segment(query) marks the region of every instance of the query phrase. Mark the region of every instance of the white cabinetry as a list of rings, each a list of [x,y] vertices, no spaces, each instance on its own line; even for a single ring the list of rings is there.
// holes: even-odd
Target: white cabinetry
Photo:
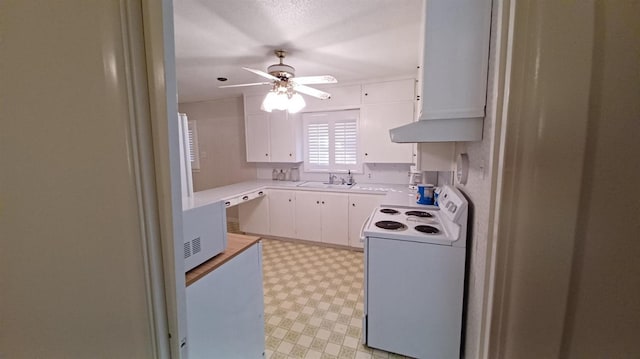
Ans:
[[[245,203],[241,203],[238,207],[240,230],[247,233],[262,234],[270,234],[269,223],[270,219],[269,206],[269,200],[268,195],[261,197],[249,201]]]
[[[491,15],[491,0],[449,0],[445,1],[426,1],[426,11],[422,67],[421,96],[422,109],[420,119],[427,120],[439,119],[470,118],[484,118],[485,110]]]
[[[297,238],[307,240],[348,246],[349,243],[348,238],[348,195],[337,193],[316,192],[296,191],[295,224],[295,234]]]
[[[269,203],[270,234],[274,236],[294,238],[295,236],[295,191],[272,189],[268,191]]]
[[[280,163],[293,162],[301,162],[303,159],[302,153],[301,120],[300,115],[292,115],[285,111],[274,110],[273,112],[269,113],[259,110],[260,102],[265,95],[255,96],[249,96],[245,95],[244,99],[245,103],[245,127],[247,158],[247,162],[276,162]]]
[[[414,120],[414,109],[415,105],[414,98],[415,81],[411,79],[405,80],[366,84],[363,88],[363,102],[360,132],[362,144],[363,162],[372,163],[414,163],[416,145],[412,144],[401,144],[390,142],[389,129],[404,125]]]
[[[349,204],[348,215],[349,219],[348,222],[349,230],[349,246],[353,247],[362,248],[364,247],[364,243],[360,241],[360,233],[364,223],[374,210],[379,204],[380,200],[383,196],[378,195],[358,194],[348,194]]]
[[[264,331],[261,250],[261,244],[257,243],[186,288],[188,344],[188,353],[190,358],[262,358],[264,349]]]
[[[330,93],[331,97],[326,100],[322,100],[309,96],[305,96],[306,106],[303,110],[304,112],[319,111],[336,110],[357,108],[360,107],[361,95],[361,85],[349,85],[347,86],[341,86],[323,87],[322,90]]]
[[[404,79],[406,80],[391,81],[375,83],[371,83],[363,85],[363,92],[362,103],[365,104],[388,103],[393,102],[413,102],[415,93],[415,79]]]
[[[269,118],[266,113],[262,114],[249,114],[245,115],[245,128],[247,159],[248,162],[270,162],[270,138],[265,134],[269,134]]]

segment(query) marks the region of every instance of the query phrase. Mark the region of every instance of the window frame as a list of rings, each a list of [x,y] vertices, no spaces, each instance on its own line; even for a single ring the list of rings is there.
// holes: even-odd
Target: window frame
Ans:
[[[306,112],[302,114],[304,164],[303,169],[304,172],[320,173],[345,173],[349,172],[358,174],[363,172],[364,165],[362,160],[361,151],[360,118],[360,109],[350,109],[348,110],[327,111],[315,112]],[[335,140],[336,123],[338,123],[351,120],[355,120],[356,149],[355,164],[335,164],[336,153]],[[325,167],[318,165],[311,164],[309,160],[309,138],[308,129],[309,125],[315,123],[327,123],[329,130],[328,138],[329,140],[329,164]]]
[[[187,120],[187,138],[186,138],[188,142],[186,147],[189,151],[189,155],[191,166],[191,171],[199,172],[200,168],[200,154],[198,141],[198,137],[197,124],[196,120]]]

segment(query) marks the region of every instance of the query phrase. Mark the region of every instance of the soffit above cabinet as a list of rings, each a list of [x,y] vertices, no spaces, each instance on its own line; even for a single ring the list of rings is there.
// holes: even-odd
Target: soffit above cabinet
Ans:
[[[217,89],[222,83],[215,78],[226,76],[229,80],[223,84],[235,84],[262,81],[259,77],[240,68],[244,66],[262,70],[276,62],[272,50],[279,48],[289,51],[286,62],[295,67],[297,76],[331,74],[344,83],[402,76],[414,76],[420,58],[419,51],[422,1],[410,0],[374,0],[362,1],[322,0],[313,1],[259,0],[251,2],[232,0],[191,0],[174,2],[176,62],[179,102],[192,102],[240,95],[243,88],[229,89]]]

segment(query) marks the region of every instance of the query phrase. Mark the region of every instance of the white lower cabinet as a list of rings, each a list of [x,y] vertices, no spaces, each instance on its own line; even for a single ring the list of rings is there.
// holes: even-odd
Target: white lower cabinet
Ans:
[[[245,203],[241,203],[238,208],[240,230],[247,233],[258,234],[270,234],[269,195],[261,197],[249,201]]]
[[[298,239],[362,248],[364,244],[360,242],[360,231],[364,222],[380,201],[381,195],[337,193],[333,192],[269,189],[266,196],[254,199],[239,205],[239,214],[240,230],[247,233]]]
[[[360,233],[365,221],[366,221],[373,211],[379,204],[380,199],[384,197],[379,195],[357,194],[348,194],[349,202],[348,206],[349,240],[349,246],[353,247],[362,248],[364,247],[364,243],[360,241]]]
[[[270,235],[284,237],[295,238],[295,192],[287,190],[279,190],[273,189],[268,191],[269,203],[269,213]]]
[[[188,341],[187,345],[189,358],[263,358],[264,348],[264,321],[263,312],[264,308],[262,284],[261,244],[257,243],[186,288],[187,319]]]
[[[349,245],[348,236],[348,195],[339,193],[316,192],[296,191],[295,210],[295,234],[296,238],[327,243],[343,245]]]

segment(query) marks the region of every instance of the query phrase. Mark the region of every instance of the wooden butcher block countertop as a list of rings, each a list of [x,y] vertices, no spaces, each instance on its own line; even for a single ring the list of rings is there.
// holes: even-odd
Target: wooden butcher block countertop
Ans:
[[[196,267],[186,273],[186,286],[190,285],[222,265],[259,241],[260,237],[232,233],[228,233],[227,238],[227,247],[224,252]]]

